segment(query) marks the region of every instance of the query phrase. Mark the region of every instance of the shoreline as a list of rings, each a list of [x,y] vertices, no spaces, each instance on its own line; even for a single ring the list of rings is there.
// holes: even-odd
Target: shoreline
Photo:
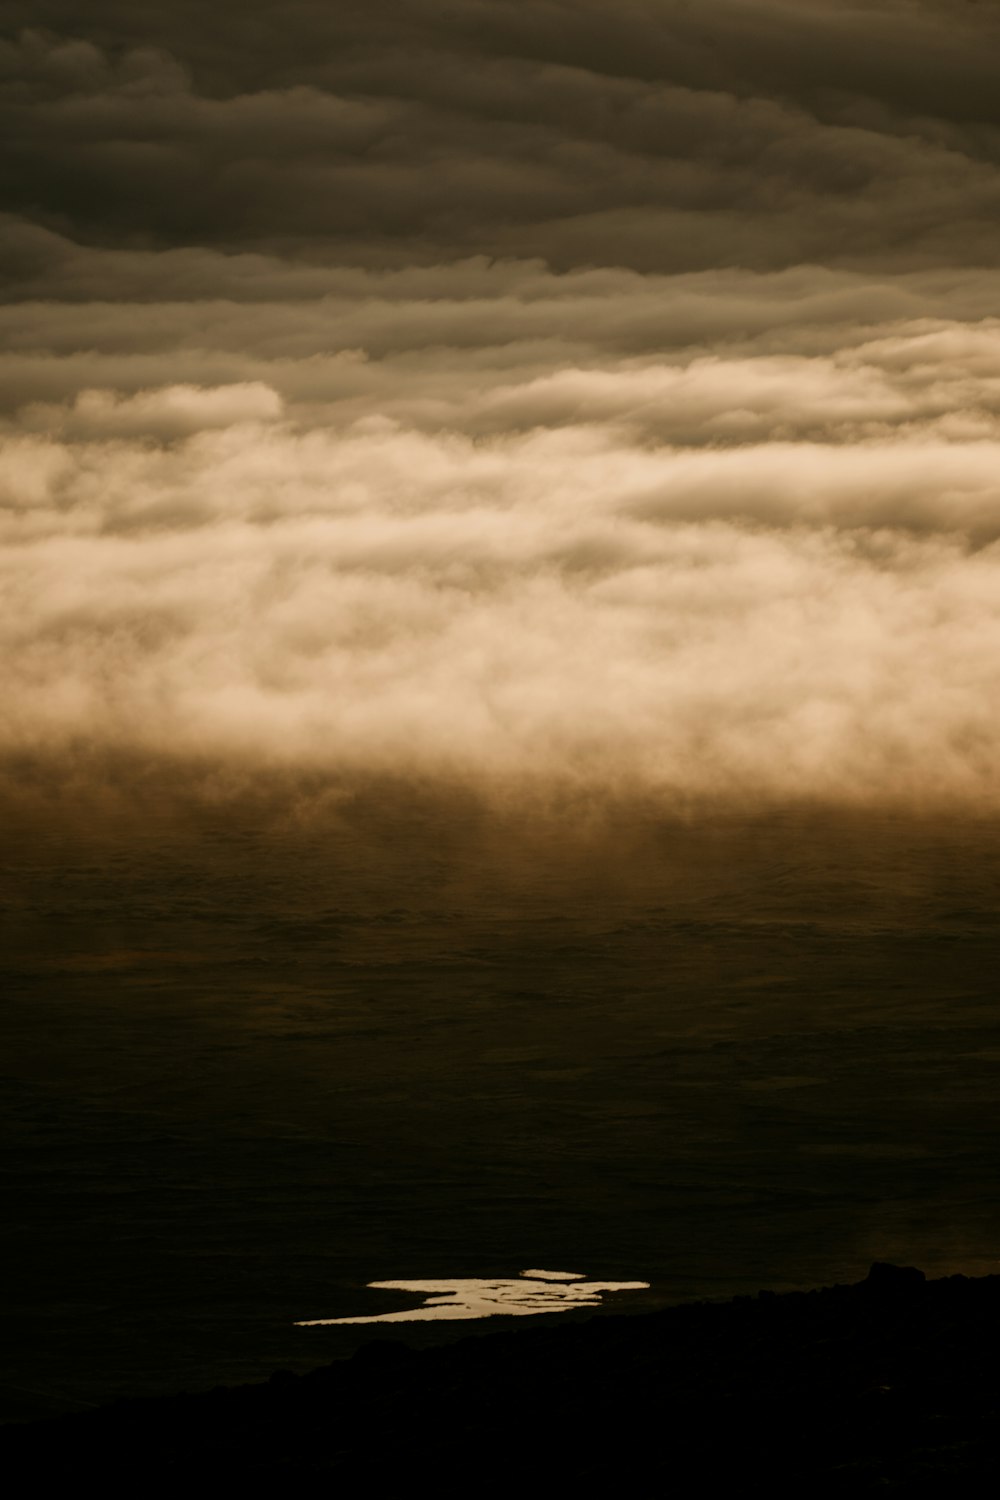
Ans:
[[[301,1375],[277,1370],[266,1383],[171,1396],[124,1399],[103,1408],[7,1426],[0,1431],[3,1470],[34,1484],[92,1479],[108,1494],[148,1493],[192,1481],[234,1485],[250,1492],[329,1481],[344,1489],[403,1495],[415,1484],[432,1484],[436,1495],[599,1493],[641,1494],[647,1485],[692,1495],[724,1482],[728,1494],[892,1495],[957,1494],[998,1474],[1000,1276],[927,1281],[921,1271],[877,1263],[863,1282],[808,1292],[769,1293],[632,1314],[604,1313],[586,1320],[479,1331],[446,1346],[418,1349],[384,1338],[366,1344],[352,1357]]]

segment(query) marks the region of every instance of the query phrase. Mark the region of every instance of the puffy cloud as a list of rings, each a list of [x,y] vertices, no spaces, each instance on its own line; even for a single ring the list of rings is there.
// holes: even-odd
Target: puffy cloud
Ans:
[[[204,431],[172,443],[27,436],[8,443],[3,561],[4,673],[17,708],[5,723],[7,753],[41,747],[69,755],[80,744],[358,774],[442,776],[476,785],[545,782],[627,787],[668,797],[993,800],[998,766],[993,731],[1000,656],[1000,549],[996,533],[1000,440],[913,436],[835,445],[816,441],[682,449],[652,445],[615,426],[585,421],[482,439],[453,431],[424,433],[372,416],[339,431],[245,420],[215,431],[226,401],[271,410],[255,390],[203,397]],[[162,430],[163,413],[199,411],[191,392],[167,391],[117,403],[91,398],[78,404]]]
[[[41,406],[27,409],[26,421],[44,426],[54,423],[61,431],[118,434],[138,433],[161,438],[169,438],[213,428],[227,428],[241,422],[268,422],[281,416],[282,402],[277,393],[262,383],[257,382],[205,389],[192,386],[178,385],[122,396],[110,390],[88,389],[80,392],[68,411]]]

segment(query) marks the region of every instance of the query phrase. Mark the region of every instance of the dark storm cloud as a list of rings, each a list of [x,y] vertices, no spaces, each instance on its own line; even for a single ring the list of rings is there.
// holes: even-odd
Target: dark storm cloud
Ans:
[[[743,94],[777,94],[809,100],[818,95],[883,99],[901,111],[967,119],[990,119],[998,113],[990,45],[998,30],[994,8],[971,0],[887,0],[874,4],[853,4],[840,0],[701,0],[488,0],[343,0],[339,3],[221,3],[208,10],[195,0],[173,0],[170,6],[95,0],[84,11],[67,0],[8,0],[2,11],[7,28],[46,28],[57,34],[88,38],[103,49],[158,46],[184,59],[208,93],[256,91],[265,83],[341,80],[363,70],[370,79],[391,74],[410,59],[403,76],[428,82],[424,54],[461,57],[482,66],[495,57],[579,69],[598,75],[653,79]]]
[[[22,214],[71,234],[151,243],[306,248],[312,256],[438,259],[477,252],[667,270],[726,264],[771,267],[817,259],[929,264],[954,254],[992,264],[1000,197],[993,162],[998,153],[995,92],[984,35],[993,22],[935,6],[893,5],[857,10],[842,5],[478,4],[239,8],[239,13],[96,7],[83,22],[54,6],[38,8],[35,27],[12,37],[2,52],[5,199]]]

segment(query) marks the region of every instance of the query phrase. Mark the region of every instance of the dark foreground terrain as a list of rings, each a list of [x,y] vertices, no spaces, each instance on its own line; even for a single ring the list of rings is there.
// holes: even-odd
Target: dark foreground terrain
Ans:
[[[299,1377],[278,1371],[267,1384],[158,1399],[123,1401],[90,1413],[5,1428],[0,1439],[10,1494],[67,1493],[82,1485],[105,1494],[226,1493],[411,1495],[711,1493],[831,1495],[942,1495],[986,1493],[1000,1475],[997,1417],[1000,1406],[1000,1277],[927,1281],[919,1271],[878,1265],[856,1286],[684,1306],[657,1313],[490,1333],[446,1347],[416,1351],[387,1340],[366,1345],[352,1358]]]

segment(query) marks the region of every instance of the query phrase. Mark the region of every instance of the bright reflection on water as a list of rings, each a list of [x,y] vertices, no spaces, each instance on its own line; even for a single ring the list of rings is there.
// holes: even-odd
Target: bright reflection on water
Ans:
[[[366,1316],[304,1320],[294,1325],[299,1327],[337,1324],[358,1324],[480,1318],[500,1315],[519,1316],[565,1311],[580,1307],[597,1305],[605,1292],[644,1290],[650,1285],[646,1282],[610,1282],[586,1281],[576,1273],[532,1269],[521,1272],[519,1278],[506,1280],[459,1279],[370,1282],[370,1288],[410,1292],[426,1296],[425,1304],[418,1309]]]

